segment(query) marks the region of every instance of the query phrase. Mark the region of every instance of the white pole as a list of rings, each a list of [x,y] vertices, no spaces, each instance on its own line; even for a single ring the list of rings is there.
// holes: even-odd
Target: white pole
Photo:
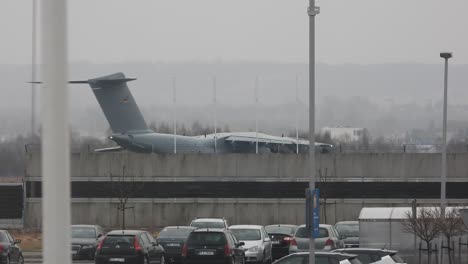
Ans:
[[[174,154],[178,153],[177,152],[177,113],[176,88],[176,79],[175,76],[172,80],[173,100],[174,113],[173,120],[173,129],[174,133],[173,137],[174,147]]]
[[[254,153],[258,154],[258,77],[256,77],[255,82],[255,123],[256,141],[256,152]]]
[[[71,264],[70,239],[70,225],[71,221],[70,198],[70,168],[68,98],[68,90],[67,83],[68,75],[67,40],[67,1],[61,0],[42,0],[41,11],[42,25],[43,82],[42,93],[43,97],[42,140],[42,164],[43,186],[42,212],[43,222],[43,241],[44,263],[53,264]]]
[[[299,105],[298,90],[298,86],[299,80],[297,74],[296,76],[296,112],[296,154],[300,153],[299,152],[299,130],[298,125],[299,127],[299,116],[298,118],[299,112]]]
[[[36,99],[36,87],[35,83],[37,78],[36,77],[36,71],[37,59],[36,55],[37,47],[37,39],[36,35],[37,26],[36,28],[37,16],[37,0],[33,0],[32,15],[32,38],[31,61],[31,136],[35,135],[35,126],[36,120],[35,121]]]
[[[214,113],[214,135],[215,133],[214,140],[214,151],[216,154],[217,150],[217,89],[216,91],[217,87],[216,77],[213,77],[213,95]]]
[[[445,217],[446,199],[446,192],[447,170],[447,111],[448,79],[448,60],[452,57],[452,53],[444,52],[439,55],[445,60],[444,77],[444,86],[443,119],[443,125],[442,146],[442,150],[441,173],[441,207],[442,217]]]
[[[315,0],[310,0],[308,11],[309,19],[309,178],[309,186],[310,190],[315,189],[315,17],[318,13],[318,9],[315,5]],[[314,237],[310,234],[309,245],[309,264],[315,264],[315,241]]]

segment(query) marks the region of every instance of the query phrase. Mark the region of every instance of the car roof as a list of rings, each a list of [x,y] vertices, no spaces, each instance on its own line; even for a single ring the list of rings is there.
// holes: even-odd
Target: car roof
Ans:
[[[228,228],[230,229],[260,229],[264,227],[260,225],[259,225],[233,225]]]
[[[325,228],[332,227],[332,225],[326,224],[319,224],[319,227]],[[297,227],[304,227],[307,225],[303,224],[299,226]]]
[[[113,230],[106,234],[109,235],[138,235],[147,231],[139,230]]]
[[[201,221],[206,222],[225,222],[225,219],[223,218],[197,218],[192,221],[193,222]]]
[[[203,232],[223,232],[223,234],[226,230],[227,229],[217,228],[199,228],[201,229],[197,229],[192,232],[198,233]]]
[[[268,225],[264,227],[297,227],[297,225],[287,224],[274,224],[272,225]]]
[[[332,256],[337,255],[352,258],[357,256],[353,254],[345,254],[338,252],[330,252],[320,251],[316,251],[315,254],[317,256]],[[294,253],[290,255],[309,255],[309,252],[297,252],[299,253]]]
[[[393,250],[386,249],[370,248],[341,248],[343,249],[338,249],[334,250],[334,252],[349,251],[353,251],[370,252],[378,252],[393,253],[397,253],[397,251]]]
[[[70,226],[73,228],[74,227],[78,227],[91,228],[95,228],[99,226],[95,225],[85,225],[79,224],[81,225],[74,225]]]
[[[166,229],[191,229],[193,230],[197,228],[190,226],[166,226],[168,227],[164,227],[163,230]]]
[[[359,221],[340,221],[342,222],[338,222],[334,225],[343,224],[359,224]]]

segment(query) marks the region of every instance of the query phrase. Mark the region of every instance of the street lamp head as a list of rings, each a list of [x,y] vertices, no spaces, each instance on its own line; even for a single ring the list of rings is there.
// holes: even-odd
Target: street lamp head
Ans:
[[[440,55],[440,57],[446,59],[446,60],[452,58],[452,53],[450,52],[441,52]]]

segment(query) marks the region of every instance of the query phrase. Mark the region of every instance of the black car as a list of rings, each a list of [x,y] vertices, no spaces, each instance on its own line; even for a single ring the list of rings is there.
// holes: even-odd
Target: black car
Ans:
[[[133,230],[117,230],[109,232],[99,244],[96,251],[95,262],[97,264],[124,263],[129,264],[134,264],[165,263],[165,252],[163,247],[156,242],[152,235],[145,231]]]
[[[236,237],[228,230],[224,229],[199,229],[190,233],[188,238],[182,249],[182,259],[184,264],[245,264],[245,257],[243,247],[244,243],[238,241]]]
[[[274,260],[281,258],[288,255],[289,251],[290,243],[293,239],[294,234],[297,228],[297,225],[290,225],[279,224],[273,225],[265,226],[265,229],[269,236],[272,241],[272,256]]]
[[[99,243],[101,238],[104,234],[102,227],[95,225],[72,225],[71,230],[71,250],[73,259],[88,259],[93,260],[95,255],[96,248]]]
[[[315,264],[336,264],[345,263],[358,264],[362,264],[355,255],[337,253],[327,252],[315,252]],[[282,258],[274,262],[273,264],[309,264],[309,252],[301,252],[299,253],[295,253]],[[347,262],[341,262],[345,260]]]
[[[23,259],[21,248],[18,246],[21,242],[21,240],[15,239],[10,235],[8,231],[4,230],[0,230],[0,263],[3,264],[17,263],[22,264],[24,263],[24,257]]]
[[[172,263],[181,263],[181,258],[182,248],[184,244],[190,233],[196,229],[195,227],[185,226],[172,226],[168,227],[165,227],[159,234],[157,238],[158,243],[159,243],[164,247],[166,256],[166,261]]]
[[[333,251],[333,252],[337,252],[351,254],[356,255],[359,260],[364,264],[367,264],[375,262],[382,260],[382,258],[387,256],[391,258],[395,263],[405,263],[398,254],[398,252],[393,250],[382,249],[364,248],[347,248],[343,249],[338,249]]]

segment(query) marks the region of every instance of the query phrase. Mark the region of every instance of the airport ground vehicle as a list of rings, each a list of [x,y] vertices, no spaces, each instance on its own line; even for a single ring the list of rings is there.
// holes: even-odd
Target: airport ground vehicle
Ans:
[[[229,229],[237,238],[241,242],[245,242],[243,248],[245,252],[245,261],[248,263],[268,263],[272,262],[272,243],[270,238],[265,230],[263,226],[255,225],[234,225],[229,227]]]
[[[165,249],[166,263],[181,263],[181,258],[182,248],[186,240],[190,233],[197,228],[185,226],[170,226],[164,228],[159,234],[157,238],[157,242]]]
[[[319,229],[320,233],[318,238],[315,239],[315,243],[316,249],[327,251],[339,248],[344,248],[344,241],[340,237],[337,231],[332,225],[320,224]],[[304,224],[298,227],[290,244],[289,251],[291,253],[305,251],[309,251],[309,235]]]
[[[218,218],[212,217],[214,218],[204,217],[198,217],[194,219],[193,219],[190,225],[191,227],[202,228],[215,228],[228,229],[228,224],[225,218]]]
[[[120,263],[144,264],[155,263],[165,263],[165,252],[163,247],[156,242],[152,235],[145,231],[135,230],[116,230],[108,233],[105,237],[99,244],[96,251],[95,262],[97,264]]]
[[[393,263],[397,263],[401,264],[405,263],[398,254],[398,252],[393,250],[380,249],[366,248],[347,248],[343,249],[337,249],[332,252],[337,252],[356,255],[359,260],[364,264],[368,264],[380,261],[387,256],[391,258],[390,263],[393,259]]]
[[[243,247],[244,243],[238,241],[238,240],[231,231],[224,229],[207,229],[198,229],[190,233],[188,238],[182,249],[182,263],[187,264],[245,264],[245,256]]]
[[[362,264],[355,255],[345,254],[333,252],[315,252],[315,263],[318,264]],[[309,264],[309,252],[298,252],[300,253],[295,253],[282,258],[274,262],[273,264]]]
[[[73,259],[88,259],[93,260],[95,255],[96,248],[99,243],[101,238],[105,233],[102,227],[95,225],[72,225],[71,230],[71,251]]]
[[[6,230],[0,230],[0,263],[3,264],[17,263],[22,264],[24,263],[24,259],[22,253],[22,251],[19,245],[21,242],[21,240],[15,239],[12,237],[10,233]]]
[[[289,254],[289,249],[290,243],[297,228],[297,225],[278,224],[274,225],[265,226],[265,230],[266,230],[272,241],[272,256],[274,260],[281,258]]]
[[[350,247],[352,248],[359,247],[359,222],[357,221],[342,221],[344,222],[339,222],[335,224],[335,228],[338,232],[341,237],[342,235],[345,245],[346,248]]]

